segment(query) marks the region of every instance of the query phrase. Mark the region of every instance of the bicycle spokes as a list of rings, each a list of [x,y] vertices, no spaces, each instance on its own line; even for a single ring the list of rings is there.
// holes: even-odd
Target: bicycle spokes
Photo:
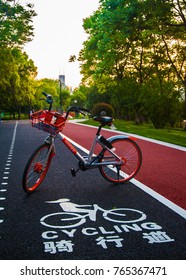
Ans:
[[[25,168],[25,169],[23,177],[23,187],[25,191],[29,193],[32,192],[40,185],[44,178],[47,172],[51,162],[52,156],[52,149],[50,149],[50,145],[48,144],[43,144],[33,153],[28,162]]]
[[[132,140],[128,138],[115,138],[113,142],[112,141],[112,145],[115,149],[115,154],[116,152],[120,159],[119,161],[117,157],[115,160],[115,164],[109,164],[111,163],[106,164],[106,160],[107,160],[109,156],[108,154],[109,152],[105,150],[105,152],[102,161],[103,165],[101,166],[100,167],[100,171],[103,177],[109,181],[113,183],[120,183],[125,182],[131,179],[135,176],[139,169],[141,164],[141,152],[137,144]]]

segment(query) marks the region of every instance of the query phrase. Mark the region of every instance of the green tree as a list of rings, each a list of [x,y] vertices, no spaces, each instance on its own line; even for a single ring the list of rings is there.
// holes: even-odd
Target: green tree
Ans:
[[[82,87],[75,89],[73,93],[70,98],[70,105],[73,105],[81,107],[85,107],[86,95],[82,88]]]
[[[140,98],[143,105],[142,109],[144,114],[149,117],[156,128],[164,128],[165,125],[168,124],[172,127],[176,124],[176,122],[180,120],[181,116],[181,103],[180,101],[181,95],[175,88],[174,83],[168,81],[164,81],[160,82],[158,78],[153,78],[155,79],[150,80],[142,86]]]
[[[152,101],[151,107],[152,111],[156,111],[157,107],[153,100],[157,97],[158,102],[163,108],[164,102],[164,95],[168,94],[167,100],[169,96],[167,88],[172,90],[172,98],[175,98],[175,104],[180,103],[180,95],[181,88],[185,88],[186,77],[184,79],[185,47],[185,1],[172,0],[168,1],[158,0],[147,0],[143,1],[137,0],[101,0],[100,8],[91,16],[84,20],[84,28],[89,37],[80,53],[79,58],[82,64],[81,71],[84,76],[83,82],[91,86],[102,81],[103,86],[99,85],[98,89],[99,93],[104,87],[105,81],[111,79],[107,86],[107,90],[112,96],[111,100],[118,106],[118,111],[126,110],[122,114],[130,110],[134,117],[138,117],[142,113],[145,106],[142,101],[141,95],[148,86],[154,80],[157,87],[155,91],[155,96],[152,90],[148,91],[148,102]],[[169,110],[171,116],[175,115],[175,120],[179,116]],[[165,123],[169,117],[162,115]],[[167,87],[168,83],[172,87]],[[180,90],[174,90],[179,87]],[[152,98],[149,97],[152,93]],[[148,115],[153,118],[151,114]]]
[[[0,92],[2,96],[2,100],[1,109],[12,112],[14,116],[17,111],[19,119],[22,108],[26,106],[30,108],[31,103],[34,98],[34,79],[37,73],[37,70],[33,62],[22,49],[23,45],[31,40],[33,36],[33,24],[32,19],[36,15],[32,4],[27,4],[24,8],[18,1],[12,0],[0,0],[0,73],[1,77],[0,86]]]
[[[33,80],[37,73],[36,68],[34,65],[33,61],[29,59],[27,54],[22,52],[21,50],[17,48],[10,49],[4,48],[0,48],[0,73],[1,77],[0,86],[0,91],[3,97],[2,100],[2,108],[7,111],[8,110],[12,112],[15,116],[15,112],[19,113],[18,114],[18,118],[20,118],[21,108],[26,105],[30,103],[34,93],[33,88]]]
[[[59,81],[57,80],[46,78],[38,80],[37,81],[35,84],[35,103],[32,105],[36,108],[34,109],[48,108],[48,106],[45,101],[40,100],[43,98],[44,98],[42,94],[43,91],[49,94],[51,94],[54,100],[53,107],[53,109],[59,111],[60,109],[60,92]],[[62,92],[62,105],[63,109],[65,109],[69,106],[70,92],[68,88],[63,88],[61,94]]]
[[[36,14],[33,8],[33,4],[27,4],[25,8],[21,5],[20,6],[19,1],[11,0],[0,0],[0,40],[1,46],[22,46],[27,42],[31,40],[34,34],[33,32],[34,28],[33,29],[32,18],[37,15]]]

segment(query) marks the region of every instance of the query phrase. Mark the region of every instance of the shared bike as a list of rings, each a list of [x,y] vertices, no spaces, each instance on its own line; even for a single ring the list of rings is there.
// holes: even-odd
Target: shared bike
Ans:
[[[87,109],[76,106],[72,106],[68,108],[65,114],[62,114],[52,110],[53,99],[51,95],[44,92],[43,93],[46,102],[50,105],[48,110],[42,110],[35,112],[30,115],[31,119],[31,123],[33,127],[46,132],[49,133],[42,144],[35,150],[28,160],[23,173],[22,184],[24,191],[31,193],[35,191],[40,185],[44,179],[48,171],[53,158],[56,155],[55,140],[60,139],[63,144],[67,147],[78,160],[78,165],[77,169],[71,168],[71,173],[74,178],[79,170],[85,171],[94,168],[98,168],[101,174],[107,181],[119,184],[124,183],[132,179],[136,175],[140,168],[142,161],[142,154],[138,145],[132,137],[124,135],[115,135],[106,139],[105,137],[101,135],[101,129],[107,125],[112,125],[113,121],[113,117],[102,115],[93,117],[94,120],[100,123],[89,152],[87,155],[82,155],[80,151],[73,145],[71,140],[62,133],[69,116],[70,112],[83,113],[81,114],[91,113]]]

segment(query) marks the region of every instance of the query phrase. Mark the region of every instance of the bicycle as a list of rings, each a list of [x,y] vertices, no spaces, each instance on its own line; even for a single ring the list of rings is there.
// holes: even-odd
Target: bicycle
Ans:
[[[56,138],[60,138],[65,145],[79,161],[77,170],[71,167],[71,173],[74,178],[79,170],[85,171],[94,168],[99,168],[100,173],[107,181],[118,184],[127,182],[135,176],[139,170],[142,162],[142,154],[138,145],[131,136],[119,135],[113,136],[107,139],[100,134],[102,127],[113,124],[113,118],[108,116],[96,116],[92,119],[100,123],[89,153],[85,156],[81,155],[78,151],[66,137],[61,133],[65,126],[70,112],[77,112],[84,115],[91,112],[87,109],[74,106],[69,107],[65,115],[52,110],[53,99],[51,95],[44,92],[45,100],[49,105],[49,110],[41,110],[31,114],[31,123],[33,127],[49,133],[49,134],[44,141],[44,143],[37,148],[30,157],[27,163],[23,174],[22,185],[25,192],[30,193],[34,192],[37,189],[44,179],[49,169],[52,159],[56,155],[55,142],[54,144]],[[100,151],[95,154],[98,147]]]

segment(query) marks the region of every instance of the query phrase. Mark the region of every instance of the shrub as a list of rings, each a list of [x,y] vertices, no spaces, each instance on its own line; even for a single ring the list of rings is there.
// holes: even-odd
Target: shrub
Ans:
[[[94,106],[92,111],[92,115],[95,116],[105,115],[108,116],[114,116],[114,111],[113,107],[109,104],[102,102],[103,103],[98,103],[95,105]]]

